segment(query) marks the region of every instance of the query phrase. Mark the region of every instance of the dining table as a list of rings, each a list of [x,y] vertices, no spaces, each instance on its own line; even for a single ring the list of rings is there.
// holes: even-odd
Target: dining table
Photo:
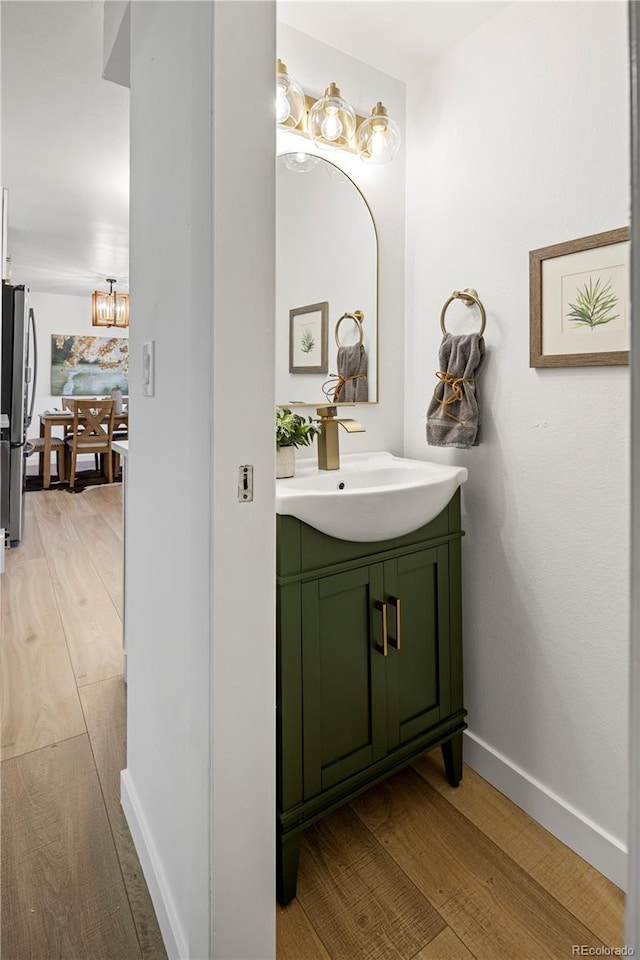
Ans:
[[[40,437],[44,439],[44,446],[40,458],[39,471],[43,479],[43,489],[49,489],[51,481],[51,449],[52,431],[54,427],[66,427],[73,421],[74,414],[72,410],[55,410],[45,412],[39,415],[40,425]],[[128,410],[114,414],[114,430],[128,425]]]

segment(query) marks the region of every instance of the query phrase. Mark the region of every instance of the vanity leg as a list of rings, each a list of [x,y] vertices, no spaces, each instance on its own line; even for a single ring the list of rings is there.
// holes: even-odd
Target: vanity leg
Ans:
[[[441,746],[446,775],[449,782],[453,787],[457,786],[462,778],[463,765],[462,732],[443,744]]]
[[[299,831],[284,837],[280,837],[278,842],[276,888],[278,902],[285,907],[296,896],[296,889],[301,835]]]

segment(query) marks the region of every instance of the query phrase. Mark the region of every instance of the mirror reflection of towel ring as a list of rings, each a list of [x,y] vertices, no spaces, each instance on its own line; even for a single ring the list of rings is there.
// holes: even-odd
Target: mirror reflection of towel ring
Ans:
[[[335,331],[335,339],[336,343],[339,348],[343,346],[339,338],[339,327],[342,321],[347,318],[351,319],[355,322],[358,329],[359,339],[359,345],[363,344],[364,335],[363,328],[364,313],[360,310],[357,310],[352,313],[348,312],[344,313],[339,319],[336,324]]]
[[[445,315],[448,308],[455,299],[460,299],[468,306],[475,305],[479,308],[481,316],[481,325],[478,336],[482,338],[486,325],[486,314],[485,309],[478,296],[477,291],[470,289],[466,289],[462,291],[454,291],[451,297],[445,303],[441,312],[440,323],[443,334],[448,334],[445,324]]]

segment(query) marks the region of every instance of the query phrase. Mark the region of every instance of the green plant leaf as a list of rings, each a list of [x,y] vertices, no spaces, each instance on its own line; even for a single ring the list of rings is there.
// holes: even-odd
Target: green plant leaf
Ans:
[[[612,286],[613,282],[611,277],[604,286],[600,276],[594,284],[591,276],[588,282],[576,290],[576,303],[569,303],[570,310],[565,318],[574,323],[576,327],[587,326],[593,331],[597,326],[609,323],[620,315],[613,312],[618,304],[619,298],[613,291]]]
[[[314,350],[315,346],[315,339],[311,331],[307,329],[304,332],[301,339],[301,349],[304,354],[308,354]]]
[[[289,408],[276,408],[276,447],[292,446],[296,447],[310,445],[315,437],[321,432],[321,428],[315,423],[311,417],[305,418],[292,412]]]

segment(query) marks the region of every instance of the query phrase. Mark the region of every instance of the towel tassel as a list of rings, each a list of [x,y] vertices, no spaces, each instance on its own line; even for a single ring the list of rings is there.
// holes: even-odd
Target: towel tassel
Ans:
[[[333,399],[334,402],[338,400],[343,389],[347,381],[366,377],[367,373],[360,373],[344,377],[342,374],[332,374],[328,380],[322,386],[323,392],[328,399]],[[335,386],[329,386],[333,380],[337,381]],[[329,396],[333,391],[333,397]]]
[[[437,371],[436,376],[443,385],[443,399],[437,396],[438,383],[434,389],[434,397],[441,406],[445,415],[459,423],[463,422],[446,408],[451,404],[463,400],[462,383],[475,382],[477,378],[456,377],[448,371]],[[446,391],[446,386],[450,386],[451,392],[448,398],[444,398]]]

